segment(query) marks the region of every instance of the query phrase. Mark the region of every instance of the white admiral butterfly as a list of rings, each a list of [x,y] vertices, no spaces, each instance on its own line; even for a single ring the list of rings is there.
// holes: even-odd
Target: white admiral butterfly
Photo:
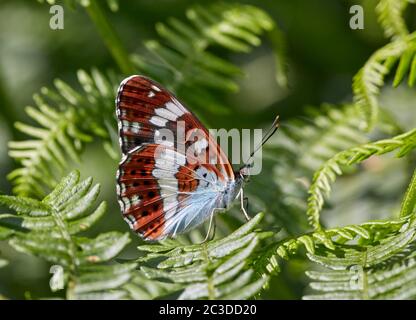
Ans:
[[[117,175],[117,191],[123,217],[133,229],[146,240],[158,240],[184,232],[199,225],[210,217],[209,235],[214,213],[227,209],[236,198],[240,197],[242,210],[248,220],[244,206],[243,185],[249,174],[250,165],[246,164],[238,171],[234,172],[230,163],[221,148],[202,123],[169,92],[157,83],[143,76],[134,75],[121,82],[116,99],[116,109],[119,126],[120,143],[123,156]],[[262,144],[277,130],[277,118],[273,127],[263,139]],[[172,133],[170,139],[159,138],[165,135],[167,129]]]

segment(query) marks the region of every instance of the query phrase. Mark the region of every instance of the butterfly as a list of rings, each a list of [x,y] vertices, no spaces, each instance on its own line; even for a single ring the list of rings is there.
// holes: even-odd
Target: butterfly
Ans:
[[[117,195],[123,217],[134,231],[146,240],[159,240],[180,234],[198,226],[210,218],[207,237],[210,231],[214,214],[228,209],[236,198],[240,198],[242,211],[247,219],[249,218],[245,209],[243,187],[249,176],[250,164],[244,164],[238,171],[234,171],[227,157],[215,139],[193,113],[188,110],[175,96],[156,82],[144,76],[134,75],[122,81],[119,87],[116,99],[116,112],[118,120],[119,134],[122,157],[117,174]],[[262,144],[274,133],[278,123],[276,118],[273,128],[263,139]]]

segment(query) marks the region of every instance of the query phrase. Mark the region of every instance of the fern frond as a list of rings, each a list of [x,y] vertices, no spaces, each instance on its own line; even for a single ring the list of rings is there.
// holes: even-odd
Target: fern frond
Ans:
[[[182,284],[164,282],[150,279],[145,276],[141,270],[135,272],[133,278],[123,287],[128,293],[130,298],[136,300],[149,300],[163,297],[167,297],[173,292],[177,292],[184,288]]]
[[[262,172],[250,181],[247,186],[246,193],[250,200],[250,205],[254,211],[263,211],[268,213],[268,224],[282,226],[292,237],[308,230],[308,223],[305,217],[307,192],[311,176],[326,160],[341,151],[356,145],[366,143],[368,139],[367,134],[361,130],[357,122],[358,112],[353,105],[347,105],[340,107],[327,104],[320,107],[309,108],[306,114],[307,120],[299,119],[288,121],[276,138],[263,148]]]
[[[381,140],[342,151],[337,154],[327,161],[315,174],[311,185],[309,189],[309,193],[307,214],[311,225],[315,230],[322,230],[319,220],[320,218],[320,212],[323,206],[326,197],[328,197],[331,190],[331,185],[335,180],[337,176],[342,174],[341,166],[348,166],[359,163],[374,155],[380,155],[397,150],[399,150],[396,156],[400,157],[404,156],[416,147],[416,128],[410,131],[390,139]]]
[[[416,80],[416,61],[415,57],[416,49],[416,33],[412,33],[386,45],[386,46],[376,51],[354,77],[353,83],[354,99],[358,108],[363,114],[366,121],[365,127],[368,131],[373,128],[378,118],[379,108],[378,97],[380,89],[384,84],[384,78],[393,68],[398,61],[399,61],[393,85],[397,87],[409,72],[409,78],[408,80],[409,86],[413,86]]]
[[[322,248],[318,249],[319,253],[309,251],[307,255],[310,260],[330,269],[325,271],[310,271],[306,274],[314,281],[309,285],[318,293],[305,296],[304,299],[407,299],[416,297],[415,287],[416,281],[416,258],[415,251],[416,223],[414,209],[415,204],[412,192],[415,182],[414,175],[409,184],[408,190],[404,198],[400,218],[376,222],[367,222],[360,226],[362,238],[352,244],[353,237],[349,238],[341,235],[344,240],[334,249]]]
[[[136,55],[132,58],[139,69],[156,79],[163,79],[165,84],[183,98],[186,102],[199,109],[217,112],[225,112],[223,104],[206,90],[210,88],[222,92],[234,92],[238,90],[238,86],[234,79],[235,75],[241,75],[241,69],[224,59],[208,51],[209,47],[214,46],[221,47],[232,52],[249,52],[252,48],[261,44],[260,36],[277,29],[276,25],[266,12],[253,6],[238,4],[216,3],[204,7],[196,5],[186,11],[187,22],[174,18],[169,19],[167,23],[160,23],[156,24],[156,30],[162,41],[151,40],[144,44],[152,55],[148,57]],[[273,34],[273,47],[278,50],[282,41],[278,41],[276,34]],[[283,56],[285,51],[281,50],[279,55],[283,67],[285,60]],[[284,73],[277,76],[283,83]],[[280,73],[285,68],[279,67]]]
[[[52,190],[69,165],[69,160],[79,162],[79,153],[85,143],[92,141],[94,136],[103,139],[105,144],[109,144],[113,115],[113,102],[115,93],[116,81],[110,77],[106,77],[95,69],[89,74],[81,69],[78,73],[78,79],[84,93],[79,93],[61,80],[55,80],[55,90],[42,88],[41,93],[33,96],[37,107],[27,107],[26,112],[40,127],[20,123],[16,123],[16,129],[29,136],[30,140],[9,142],[9,155],[18,161],[21,167],[11,172],[8,177],[14,184],[14,193],[23,196],[32,196],[38,198],[42,198],[48,190]]]
[[[406,26],[403,14],[409,2],[413,2],[408,0],[380,0],[376,7],[376,11],[378,15],[378,19],[384,30],[386,36],[390,38],[396,39],[408,35],[408,30]]]
[[[319,255],[308,254],[309,259],[331,270],[321,272],[315,271],[307,271],[307,276],[315,281],[309,284],[318,294],[304,296],[304,299],[410,299],[416,296],[415,286],[416,282],[416,259],[414,251],[414,243],[416,232],[414,226],[404,231],[382,240],[378,244],[361,247],[347,246],[332,252],[328,251]]]
[[[323,248],[327,250],[335,250],[339,247],[343,247],[347,243],[356,243],[363,245],[374,243],[400,231],[400,229],[409,224],[413,223],[413,218],[409,217],[403,217],[398,219],[378,220],[368,221],[361,224],[342,226],[304,234],[297,237],[287,238],[271,244],[263,250],[261,257],[264,263],[263,270],[266,275],[272,275],[280,271],[279,257],[285,260],[289,260],[294,255],[299,252],[301,248],[305,248],[307,254],[314,255]]]
[[[366,134],[361,131],[357,118],[359,115],[356,109],[353,105],[346,105],[341,107],[325,104],[319,108],[310,108],[307,113],[308,121],[295,121],[289,125],[288,135],[296,144],[296,150],[298,161],[298,165],[306,169],[315,171],[329,158],[341,151],[349,148],[358,144],[365,144],[368,140]]]
[[[179,299],[247,299],[257,294],[268,281],[268,277],[261,277],[253,266],[257,256],[261,252],[260,241],[272,234],[261,232],[255,230],[263,215],[259,214],[247,223],[223,239],[211,241],[203,244],[186,246],[169,242],[165,244],[139,246],[139,250],[147,253],[138,260],[141,269],[149,279],[158,279],[164,282],[172,282],[181,286],[175,290],[182,289]],[[151,265],[157,262],[156,266]]]
[[[127,293],[121,288],[132,276],[131,272],[135,267],[135,263],[123,264],[108,264],[130,241],[128,234],[113,232],[102,233],[97,238],[87,238],[76,235],[88,229],[100,219],[106,210],[106,203],[102,202],[96,209],[91,210],[99,193],[99,185],[93,186],[91,177],[81,182],[79,172],[73,172],[63,179],[53,191],[41,201],[23,197],[5,196],[0,196],[0,204],[14,210],[17,214],[0,214],[1,225],[8,225],[14,232],[9,241],[10,245],[19,251],[41,257],[46,260],[63,268],[63,277],[66,288],[66,296],[70,299],[93,299],[120,298],[125,297]]]

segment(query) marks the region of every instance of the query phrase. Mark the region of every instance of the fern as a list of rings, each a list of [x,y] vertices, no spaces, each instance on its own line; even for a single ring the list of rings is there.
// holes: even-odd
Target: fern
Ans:
[[[81,69],[78,73],[78,79],[84,91],[81,95],[68,85],[59,79],[55,81],[55,90],[42,88],[41,93],[33,96],[37,107],[27,107],[25,112],[42,127],[36,127],[18,122],[15,127],[23,133],[31,137],[31,140],[9,142],[9,155],[18,161],[22,167],[14,170],[8,177],[15,184],[14,193],[23,196],[33,196],[37,198],[42,198],[46,192],[54,187],[62,174],[69,166],[69,159],[79,163],[79,154],[84,144],[92,141],[94,137],[102,138],[106,151],[110,151],[115,158],[116,154],[110,144],[111,133],[113,132],[113,101],[115,93],[116,83],[113,76],[106,77],[101,73],[94,69],[90,75]]]
[[[404,0],[380,0],[376,8],[380,22],[385,32],[386,36],[390,37],[394,40],[384,47],[376,51],[354,77],[353,83],[354,99],[359,110],[363,113],[366,124],[362,127],[368,130],[372,129],[376,123],[378,117],[379,109],[378,96],[380,89],[384,84],[384,79],[388,73],[392,71],[398,61],[399,62],[393,83],[394,86],[398,86],[407,74],[409,74],[408,85],[413,86],[416,80],[415,44],[416,33],[409,34],[403,16],[404,11],[408,3],[414,1]]]
[[[358,144],[362,144],[368,142],[368,137],[360,130],[360,126],[357,120],[358,114],[353,105],[346,105],[341,107],[325,104],[319,108],[309,108],[307,113],[308,121],[298,120],[289,125],[289,130],[287,130],[287,134],[291,140],[295,143],[296,158],[298,158],[298,166],[302,167],[309,171],[313,171],[319,168],[323,162],[330,158],[340,151],[347,149]]]
[[[39,256],[54,264],[60,265],[64,269],[63,278],[66,288],[66,298],[71,299],[113,299],[125,297],[128,293],[121,288],[131,277],[131,272],[135,267],[135,263],[123,264],[108,264],[130,241],[128,234],[113,232],[102,233],[97,238],[85,238],[76,234],[88,229],[100,219],[106,210],[106,203],[102,202],[94,211],[89,212],[99,193],[99,185],[92,186],[92,178],[79,182],[79,172],[73,172],[63,179],[53,191],[41,201],[23,197],[0,196],[0,203],[15,211],[18,214],[0,214],[0,224],[4,229],[5,225],[14,232],[8,235],[9,244],[18,251]]]
[[[184,246],[175,241],[171,241],[158,245],[141,245],[138,249],[146,254],[138,260],[141,270],[151,279],[160,279],[164,282],[172,282],[180,286],[183,290],[178,299],[245,299],[255,296],[268,281],[268,276],[260,277],[255,262],[259,253],[261,241],[272,234],[254,230],[262,218],[263,214],[259,214],[246,224],[224,238],[199,245]],[[157,266],[151,266],[156,260]]]
[[[378,50],[372,55],[359,72],[355,75],[353,83],[354,98],[357,106],[364,115],[366,122],[365,128],[369,129],[373,128],[377,120],[379,111],[378,95],[380,90],[384,83],[384,79],[387,74],[392,71],[396,64],[398,64],[393,83],[394,86],[398,86],[403,80],[406,75],[409,74],[408,81],[409,86],[413,86],[416,79],[416,62],[415,57],[416,41],[416,33],[412,33],[386,45],[386,46]]]
[[[307,254],[310,259],[332,270],[323,272],[311,271],[306,273],[311,279],[320,282],[313,282],[309,285],[320,294],[305,296],[304,299],[407,299],[416,297],[414,289],[416,281],[414,245],[414,240],[416,232],[414,226],[407,230],[393,236],[385,238],[379,244],[358,248],[347,246],[332,252],[327,252],[323,255]]]
[[[271,245],[265,249],[265,256],[268,260],[266,268],[267,272],[272,274],[280,269],[278,261],[278,257],[282,258],[286,260],[299,251],[301,247],[305,247],[308,257],[313,261],[317,262],[328,261],[321,256],[317,255],[316,251],[335,255],[334,259],[338,259],[337,257],[346,257],[338,250],[343,250],[348,247],[348,243],[356,243],[353,245],[349,245],[348,249],[359,251],[358,255],[362,254],[363,247],[370,246],[374,246],[383,241],[387,244],[373,252],[387,253],[388,246],[392,246],[389,255],[384,258],[390,258],[392,253],[402,251],[401,247],[397,247],[397,243],[404,246],[413,241],[416,209],[415,195],[413,191],[416,186],[415,173],[414,173],[402,202],[399,218],[392,219],[368,221],[357,225],[350,225],[326,229],[322,229],[293,238],[284,239]],[[352,265],[352,260],[344,259],[336,260],[346,268]],[[334,269],[340,269],[334,264],[327,266]],[[321,273],[322,279],[326,279],[326,273]],[[399,237],[401,233],[407,233]]]
[[[285,59],[281,36],[275,24],[268,14],[260,9],[253,6],[237,4],[217,3],[204,7],[196,5],[186,11],[187,23],[175,18],[169,19],[167,23],[157,23],[156,30],[162,41],[151,40],[144,43],[151,55],[147,56],[134,55],[133,60],[138,68],[143,72],[156,79],[161,79],[182,98],[195,108],[223,113],[227,111],[221,101],[213,96],[207,89],[213,89],[219,92],[235,92],[239,89],[234,77],[242,74],[240,68],[210,52],[208,49],[213,46],[221,47],[232,52],[249,52],[252,48],[261,44],[260,36],[266,33],[270,35],[275,52],[279,52],[280,67],[276,76],[282,84],[286,83],[284,63]]]
[[[57,79],[53,90],[44,88],[34,98],[37,107],[27,107],[26,112],[38,125],[32,126],[20,123],[15,126],[31,140],[10,143],[10,154],[22,166],[10,174],[17,197],[0,196],[0,203],[17,213],[0,213],[0,240],[6,240],[18,251],[37,256],[62,267],[66,299],[100,299],[109,298],[154,299],[169,298],[190,299],[237,299],[256,298],[271,284],[270,278],[281,273],[282,260],[304,256],[326,268],[322,271],[307,271],[313,292],[304,299],[327,298],[383,299],[416,297],[415,236],[416,172],[414,173],[401,205],[400,213],[393,218],[327,228],[320,224],[320,213],[331,191],[331,185],[349,166],[360,163],[372,156],[397,151],[397,156],[409,156],[416,146],[416,129],[389,139],[370,142],[368,134],[360,129],[377,127],[386,133],[386,126],[400,132],[400,125],[379,106],[378,95],[386,77],[395,70],[393,85],[398,86],[408,74],[410,87],[416,80],[416,33],[409,34],[403,15],[409,1],[380,0],[377,9],[380,23],[391,42],[373,54],[354,79],[355,105],[336,106],[326,105],[308,112],[311,122],[295,121],[276,138],[277,143],[265,151],[263,174],[253,180],[247,191],[256,211],[267,211],[266,218],[261,213],[235,231],[236,217],[224,216],[219,225],[219,239],[202,244],[188,245],[176,239],[139,246],[140,258],[116,264],[113,260],[129,241],[128,235],[117,232],[105,232],[92,239],[79,235],[96,223],[105,212],[105,203],[93,207],[99,191],[90,178],[80,182],[79,172],[74,172],[59,182],[73,162],[81,162],[80,155],[88,142],[100,139],[112,157],[118,156],[112,143],[114,136],[114,96],[120,79],[112,74],[105,75],[95,70],[89,74],[79,70],[78,77],[82,92]],[[129,56],[115,33],[98,1],[68,0],[70,6],[80,5],[84,7],[122,72],[126,74],[137,73],[135,69],[165,84],[200,113],[224,113],[230,110],[223,105],[225,95],[238,90],[237,78],[243,74],[238,66],[221,57],[218,52],[230,54],[251,52],[266,36],[276,56],[276,79],[284,87],[287,81],[284,39],[276,24],[267,13],[255,7],[241,4],[215,3],[203,7],[196,5],[187,10],[185,19],[172,18],[155,26],[159,39],[145,42],[146,53]],[[116,0],[106,2],[112,11],[117,9]],[[307,217],[314,229],[308,233]],[[365,121],[360,121],[359,112],[365,113]],[[277,226],[282,226],[283,232],[277,233]],[[0,258],[0,268],[6,262]]]
[[[28,107],[27,114],[43,127],[39,128],[20,123],[16,124],[17,129],[30,136],[31,140],[9,143],[11,157],[15,159],[22,165],[8,176],[14,183],[14,193],[23,196],[30,196],[41,198],[54,187],[69,165],[67,158],[77,162],[83,146],[97,137],[103,140],[105,149],[114,159],[118,157],[117,147],[112,146],[111,141],[115,141],[114,96],[120,79],[111,73],[106,76],[93,68],[91,75],[82,70],[78,71],[78,81],[83,89],[80,93],[59,79],[55,81],[55,89],[42,88],[41,93],[33,97],[38,108]],[[161,68],[172,75],[163,74],[163,82],[171,85],[183,98],[194,106],[224,111],[223,107],[217,108],[221,103],[214,101],[204,88],[213,86],[218,89],[234,91],[238,88],[232,77],[242,73],[238,67],[206,51],[207,47],[212,44],[217,44],[234,51],[247,52],[252,46],[260,44],[259,35],[274,28],[273,22],[262,10],[249,6],[223,4],[211,6],[211,10],[206,12],[199,7],[188,10],[187,15],[194,25],[188,26],[176,19],[171,19],[168,27],[162,24],[157,25],[158,32],[169,44],[169,48],[155,41],[148,42],[147,47],[156,55],[163,58],[158,66],[154,69],[154,63],[143,62],[138,55],[134,59],[142,72],[157,79]],[[235,17],[245,17],[246,26],[240,26],[241,20]],[[90,3],[95,11],[96,2]]]
[[[183,287],[183,285],[175,283],[171,283],[149,279],[143,272],[137,271],[126,285],[124,285],[124,289],[128,292],[130,298],[136,300],[148,300],[155,299],[168,296],[175,292],[180,291]]]
[[[380,0],[376,8],[376,13],[377,11],[379,21],[383,28],[386,36],[395,39],[408,35],[408,31],[403,17],[403,14],[409,2],[414,2],[407,0]]]
[[[410,183],[408,187],[401,205],[400,216],[403,217],[413,214],[416,208],[416,168],[415,170]]]
[[[381,140],[342,151],[330,159],[315,173],[311,187],[309,189],[308,207],[307,214],[309,218],[311,226],[316,230],[320,230],[322,228],[319,221],[320,212],[323,206],[325,197],[328,197],[331,190],[331,185],[335,180],[337,175],[342,174],[341,166],[352,165],[363,161],[374,155],[381,155],[399,149],[397,156],[401,157],[407,154],[416,147],[416,128],[410,131],[390,139]]]
[[[329,158],[343,150],[368,141],[367,135],[360,130],[357,120],[358,113],[352,104],[339,107],[326,104],[318,108],[316,107],[307,109],[307,120],[303,119],[292,120],[285,123],[278,135],[264,147],[263,152],[262,173],[251,180],[246,191],[250,200],[250,206],[255,211],[262,211],[267,212],[268,224],[282,226],[290,235],[294,236],[307,230],[308,224],[305,217],[307,190],[310,183],[310,176]]]

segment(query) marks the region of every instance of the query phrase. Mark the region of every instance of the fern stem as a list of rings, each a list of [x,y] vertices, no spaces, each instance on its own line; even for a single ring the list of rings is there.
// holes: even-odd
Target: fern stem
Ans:
[[[71,258],[71,263],[69,267],[69,275],[70,279],[68,282],[68,288],[66,294],[66,299],[72,300],[74,297],[73,291],[75,286],[75,279],[74,274],[75,276],[77,271],[76,254],[76,246],[72,239],[70,234],[68,231],[68,227],[66,223],[60,214],[57,208],[53,207],[52,213],[52,217],[53,217],[58,228],[63,238],[68,244],[69,252],[68,252]]]
[[[86,11],[95,25],[102,39],[118,65],[121,71],[126,74],[133,74],[135,69],[130,60],[127,52],[122,44],[120,39],[112,26],[109,22],[104,12],[99,3],[95,0],[90,0],[90,5],[86,7]]]
[[[415,170],[412,177],[412,178],[402,202],[400,213],[400,217],[403,217],[413,213],[414,210],[416,205],[416,168]]]
[[[364,258],[363,260],[361,272],[362,272],[362,298],[365,300],[369,300],[368,284],[368,280],[367,273],[365,269],[367,264],[367,260],[368,250],[366,249],[364,253]]]
[[[207,281],[208,300],[214,300],[215,298],[215,287],[212,278],[211,274],[208,274]],[[208,264],[211,262],[209,256],[208,252],[207,243],[204,243],[202,247],[202,251],[204,258],[204,259]]]

